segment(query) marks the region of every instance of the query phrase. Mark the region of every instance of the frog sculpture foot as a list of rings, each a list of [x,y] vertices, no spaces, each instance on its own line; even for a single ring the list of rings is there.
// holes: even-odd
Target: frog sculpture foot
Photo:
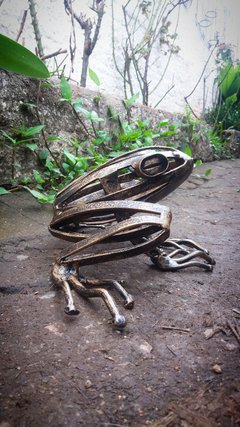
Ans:
[[[84,298],[101,297],[112,315],[114,327],[122,330],[126,324],[126,320],[119,310],[110,292],[116,290],[123,299],[124,307],[129,309],[133,308],[134,303],[132,297],[118,281],[107,279],[100,280],[84,278],[80,272],[81,266],[128,258],[145,253],[160,270],[177,270],[188,267],[201,267],[210,272],[215,262],[205,249],[190,240],[184,239],[169,239],[171,218],[171,212],[169,208],[156,203],[175,189],[190,175],[193,165],[193,161],[190,157],[176,149],[156,146],[137,149],[113,159],[72,182],[69,186],[59,193],[54,204],[54,215],[48,230],[55,236],[74,243],[63,250],[53,266],[52,275],[53,281],[63,289],[67,305],[64,312],[69,315],[75,315],[79,313],[74,304],[71,289],[75,290]]]
[[[123,299],[124,308],[128,309],[132,309],[134,305],[134,302],[132,297],[118,281],[107,279],[100,280],[94,279],[87,279],[78,273],[78,266],[64,266],[55,262],[52,272],[52,276],[55,283],[59,285],[63,290],[65,295],[66,305],[64,310],[67,315],[78,315],[79,311],[75,306],[71,292],[71,288],[75,289],[82,297],[89,298],[99,297],[103,299],[112,316],[112,321],[114,328],[122,330],[126,325],[126,321],[124,316],[120,312],[113,298],[107,289],[109,288],[117,290],[119,294]]]
[[[155,249],[150,253],[150,257],[153,263],[160,269],[166,271],[176,271],[184,268],[191,267],[198,267],[206,270],[207,271],[212,271],[215,264],[215,260],[209,255],[209,251],[199,245],[195,242],[191,240],[187,239],[168,239],[159,247]]]

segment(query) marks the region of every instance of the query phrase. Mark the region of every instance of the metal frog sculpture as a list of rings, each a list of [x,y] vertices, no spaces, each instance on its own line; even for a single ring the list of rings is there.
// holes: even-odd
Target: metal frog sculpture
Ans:
[[[169,239],[171,216],[171,212],[169,208],[156,203],[175,189],[190,175],[193,167],[193,161],[190,157],[176,149],[156,146],[136,149],[113,159],[75,180],[66,188],[58,194],[54,206],[54,215],[49,227],[51,234],[57,237],[75,243],[63,250],[53,266],[52,275],[54,282],[63,289],[67,304],[65,308],[65,314],[74,315],[79,313],[74,304],[71,291],[72,287],[84,297],[101,297],[107,306],[113,318],[113,325],[120,329],[125,327],[126,323],[109,291],[110,288],[115,288],[123,298],[125,308],[131,309],[134,304],[133,298],[125,289],[119,281],[107,279],[89,279],[82,276],[80,270],[81,266],[131,257],[145,253],[160,270],[176,270],[187,267],[196,266],[211,271],[215,262],[209,255],[208,251],[191,240],[183,239]]]

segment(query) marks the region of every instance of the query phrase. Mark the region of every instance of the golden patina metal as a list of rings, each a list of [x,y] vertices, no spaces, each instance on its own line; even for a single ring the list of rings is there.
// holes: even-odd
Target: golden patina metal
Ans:
[[[54,214],[48,230],[56,237],[73,242],[70,246],[63,250],[53,266],[52,275],[54,282],[63,289],[67,304],[64,311],[71,316],[79,313],[74,304],[71,289],[76,289],[84,298],[101,297],[106,304],[113,318],[113,325],[121,330],[126,324],[126,320],[119,310],[109,290],[114,287],[123,298],[125,308],[132,308],[134,303],[132,298],[119,281],[107,279],[88,279],[82,276],[80,270],[81,266],[136,256],[144,252],[160,270],[177,270],[183,268],[195,266],[211,271],[215,262],[206,250],[193,241],[186,239],[169,239],[171,218],[171,210],[167,207],[156,203],[175,189],[190,175],[193,167],[193,160],[181,151],[173,148],[153,146],[136,149],[113,159],[75,180],[58,194],[54,206]]]

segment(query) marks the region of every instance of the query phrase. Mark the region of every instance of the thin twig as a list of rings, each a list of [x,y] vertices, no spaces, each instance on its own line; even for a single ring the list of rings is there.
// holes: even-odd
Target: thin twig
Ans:
[[[65,65],[64,63],[68,56],[68,54],[66,55],[65,56],[60,63],[60,64],[57,63],[56,58],[55,56],[54,59],[54,60],[56,68],[55,72],[57,72],[59,80],[60,79],[61,79],[64,74],[65,69],[66,65],[66,63]],[[59,73],[59,70],[63,63],[64,65],[61,71],[61,73]]]
[[[112,33],[112,49],[113,61],[115,65],[117,71],[121,76],[123,79],[125,83],[126,80],[124,74],[123,74],[118,66],[117,59],[116,61],[115,48],[115,31],[114,24],[115,20],[114,13],[113,0],[111,0],[112,19],[112,25],[111,29]]]
[[[189,333],[191,332],[190,329],[186,329],[177,327],[167,326],[161,326],[162,329],[169,330],[173,330],[181,332]]]
[[[130,32],[128,25],[126,8],[129,3],[128,1],[127,4],[124,6],[122,6],[123,13],[124,17],[124,21],[127,35],[127,39],[129,43],[129,45],[131,52],[132,59],[135,71],[139,86],[142,96],[143,98],[142,74],[139,68],[138,62],[135,55],[134,49]]]
[[[170,53],[168,57],[167,62],[164,69],[162,74],[156,85],[151,89],[150,94],[151,95],[158,87],[163,80],[164,77],[168,69],[169,65],[170,62],[173,54],[173,47],[175,43],[175,38],[174,40],[171,47]],[[177,32],[178,27],[179,23],[180,13],[180,7],[178,10],[177,21],[174,30],[175,35]],[[154,62],[158,60],[158,58],[156,58],[156,60]],[[151,67],[153,64],[152,62]]]
[[[72,0],[70,0],[71,12],[70,11],[71,17],[71,22],[72,30],[72,34],[70,34],[69,45],[70,51],[71,65],[71,69],[72,73],[74,70],[74,66],[73,68],[74,62],[77,46],[76,40],[75,23],[73,13],[72,4]]]
[[[46,137],[44,130],[42,128],[41,132],[45,145],[48,151],[52,157],[56,164],[59,169],[62,170],[61,165],[58,161],[56,157],[51,150]],[[40,95],[41,81],[39,81],[37,95],[37,99],[36,106],[37,104],[36,113],[37,117],[39,121],[40,124],[41,122],[41,120],[39,112],[39,101]]]
[[[189,104],[188,99],[194,92],[199,84],[203,76],[207,66],[212,56],[214,51],[216,48],[218,44],[218,42],[216,42],[216,43],[213,47],[207,59],[202,71],[198,80],[194,87],[188,95],[184,97],[185,102],[187,103],[191,110],[192,112],[192,109]],[[194,113],[195,117],[197,116]]]
[[[154,108],[158,108],[157,107],[167,95],[174,87],[175,85],[174,83],[164,94],[160,99],[154,106]]]
[[[26,9],[23,14],[22,20],[21,21],[20,28],[17,35],[16,40],[17,41],[18,41],[23,31],[26,20],[27,14],[28,11]],[[1,7],[1,3],[0,5]]]
[[[95,135],[91,135],[91,134],[87,128],[85,124],[74,108],[75,107],[71,104],[68,105],[70,105],[75,116],[83,129],[84,132],[87,137],[90,137]]]
[[[232,309],[232,311],[239,315],[240,315],[240,310],[236,309]]]
[[[237,325],[233,325],[229,320],[227,320],[227,324],[230,329],[235,337],[240,344],[240,334],[239,329]]]
[[[41,61],[42,59],[43,61],[50,58],[58,56],[58,55],[67,53],[67,50],[63,50],[60,48],[59,50],[50,54],[44,55],[45,56],[41,57]]]
[[[177,356],[177,354],[167,345],[166,344],[167,349],[175,356]]]

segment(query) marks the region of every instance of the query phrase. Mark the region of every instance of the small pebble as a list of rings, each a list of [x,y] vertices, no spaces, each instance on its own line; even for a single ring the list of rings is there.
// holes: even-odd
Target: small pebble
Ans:
[[[86,380],[85,384],[85,388],[87,388],[87,389],[92,387],[92,382],[90,380]]]
[[[218,374],[222,373],[222,369],[220,365],[216,364],[213,366],[212,365],[211,371]]]

